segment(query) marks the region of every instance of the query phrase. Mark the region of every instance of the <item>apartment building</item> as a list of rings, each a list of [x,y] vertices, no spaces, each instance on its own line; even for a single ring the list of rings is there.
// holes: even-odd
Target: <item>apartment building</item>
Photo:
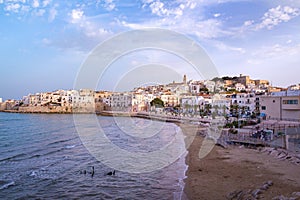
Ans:
[[[113,93],[114,92],[104,91],[95,91],[94,95],[95,101],[96,102],[105,103],[103,104],[110,105],[110,97]]]
[[[181,96],[180,102],[182,109],[183,112],[186,113],[195,113],[200,111],[201,107],[205,102],[204,98],[201,96],[183,96],[182,98]]]
[[[250,113],[255,112],[256,112],[257,100],[258,100],[255,94],[251,93],[236,93],[238,94],[234,94],[230,97],[232,97],[232,105],[237,105],[245,111]]]
[[[266,117],[266,119],[288,120],[300,120],[300,96],[262,96],[261,98],[260,96],[261,111]]]
[[[174,107],[180,105],[180,99],[178,95],[173,94],[169,93],[170,94],[162,94],[160,97],[166,107]]]
[[[110,99],[110,106],[112,110],[117,111],[121,111],[128,112],[132,110],[132,93],[128,92],[123,92],[125,93],[114,93],[109,97]]]

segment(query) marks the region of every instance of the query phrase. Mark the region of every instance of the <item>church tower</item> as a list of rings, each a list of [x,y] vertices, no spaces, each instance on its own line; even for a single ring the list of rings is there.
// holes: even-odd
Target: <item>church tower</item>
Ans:
[[[185,74],[183,77],[183,83],[186,84],[187,84],[187,78]]]

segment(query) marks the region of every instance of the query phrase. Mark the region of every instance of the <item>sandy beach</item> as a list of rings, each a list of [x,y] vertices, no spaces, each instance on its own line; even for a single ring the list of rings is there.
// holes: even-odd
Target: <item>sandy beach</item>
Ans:
[[[296,192],[300,192],[300,166],[284,160],[280,160],[269,154],[256,149],[250,149],[239,146],[230,146],[225,149],[219,146],[215,146],[209,154],[201,160],[198,155],[203,140],[203,136],[196,135],[193,141],[189,147],[186,162],[189,167],[186,173],[185,186],[184,192],[186,197],[191,200],[200,199],[273,199],[287,199],[293,197],[293,199],[300,199]],[[179,124],[185,134],[194,134],[197,127],[191,125]]]

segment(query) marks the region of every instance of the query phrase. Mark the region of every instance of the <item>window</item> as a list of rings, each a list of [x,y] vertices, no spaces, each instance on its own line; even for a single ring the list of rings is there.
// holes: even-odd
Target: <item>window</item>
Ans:
[[[283,104],[298,104],[298,100],[283,100]]]
[[[262,110],[266,110],[266,106],[262,106]]]

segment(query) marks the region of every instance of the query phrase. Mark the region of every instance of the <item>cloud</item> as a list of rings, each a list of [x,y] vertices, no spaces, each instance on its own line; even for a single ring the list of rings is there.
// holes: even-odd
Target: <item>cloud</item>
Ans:
[[[149,7],[150,7],[153,14],[155,14],[159,16],[166,15],[168,12],[168,10],[164,8],[164,4],[162,2],[158,1],[151,3]]]
[[[215,16],[213,17],[217,18],[221,16],[221,14],[219,13],[217,13],[213,15]]]
[[[90,51],[97,45],[101,42],[110,37],[114,34],[113,32],[108,29],[105,28],[93,23],[89,22],[85,20],[83,20],[79,23],[74,24],[72,23],[65,27],[65,32],[61,35],[57,35],[56,37],[52,37],[49,45],[50,45],[62,50],[75,50],[79,52],[86,53]],[[46,39],[42,44],[46,45],[48,41]]]
[[[75,23],[75,22],[80,20],[84,16],[84,12],[82,10],[78,9],[73,9],[70,14],[71,18],[72,18],[72,22]]]
[[[257,65],[263,65],[266,63],[272,64],[271,63],[275,64],[275,63],[279,66],[285,66],[287,63],[292,62],[298,63],[298,56],[300,53],[300,44],[293,44],[288,41],[284,44],[276,44],[267,46],[263,46],[255,50],[251,53],[249,58],[247,58],[247,62],[248,64]],[[275,59],[277,61],[274,63]]]
[[[43,38],[42,41],[43,44],[45,45],[49,45],[53,42],[51,40],[47,38]]]
[[[171,17],[167,17],[157,20],[153,20],[141,23],[128,23],[124,21],[121,22],[123,26],[128,27],[132,29],[137,29],[149,27],[159,27],[181,32],[181,33],[195,36],[199,39],[202,40],[222,37],[225,36],[232,35],[232,33],[228,31],[224,30],[223,25],[221,21],[216,19],[201,20],[197,21],[196,19],[183,16],[179,20],[175,20]]]
[[[110,11],[114,10],[116,6],[113,0],[105,0],[104,8],[109,11]]]
[[[43,9],[38,9],[40,10],[33,11],[33,13],[35,16],[39,16],[39,17],[44,15],[46,11]]]
[[[5,10],[9,12],[11,12],[18,13],[21,6],[20,4],[16,3],[14,4],[8,4],[5,6]]]
[[[151,11],[152,14],[162,17],[167,16],[171,16],[171,15],[177,18],[183,15],[183,11],[189,6],[186,4],[181,3],[176,6],[168,6],[159,0],[155,1],[144,1],[143,8],[148,7]]]
[[[39,7],[40,3],[39,5],[39,0],[33,0],[32,7],[35,8]]]
[[[244,26],[246,27],[250,26],[254,24],[254,21],[253,20],[249,20],[244,22]]]
[[[115,0],[97,0],[96,3],[97,8],[100,4],[105,10],[110,11],[115,10],[116,6],[115,2],[113,1]]]
[[[55,7],[52,7],[49,11],[48,21],[51,22],[55,20],[57,13],[57,11]]]
[[[299,15],[299,10],[296,8],[292,8],[288,6],[281,7],[280,5],[275,8],[272,8],[267,11],[262,18],[262,22],[256,26],[256,29],[261,29],[265,28],[269,29],[269,30],[283,22],[287,22],[293,18]]]
[[[66,50],[73,50],[80,51],[86,53],[92,49],[101,42],[114,34],[112,30],[111,31],[112,26],[111,24],[107,24],[107,22],[100,20],[102,19],[91,17],[87,17],[82,9],[83,8],[77,8],[71,10],[68,14],[69,19],[67,24],[65,24],[63,30],[62,34],[55,37],[51,38],[51,45],[59,49]],[[45,45],[45,40],[44,43]]]
[[[23,4],[20,10],[20,11],[24,13],[28,13],[30,10],[31,9],[30,6],[24,5]]]
[[[51,2],[51,0],[44,0],[42,3],[43,8],[44,7],[48,6]]]
[[[171,30],[178,31],[182,33],[190,35],[195,36],[199,39],[209,39],[232,35],[233,34],[224,27],[223,22],[220,18],[217,18],[222,15],[217,12],[213,18],[208,18],[204,16],[204,12],[199,8],[198,4],[201,1],[189,0],[179,0],[170,2],[158,0],[144,0],[142,5],[143,9],[148,9],[152,14],[158,17],[142,18],[137,22],[132,23],[132,22],[125,20],[121,21],[121,25],[128,28],[135,29],[150,27],[155,27],[166,28]]]
[[[220,42],[215,42],[214,46],[216,47],[220,50],[224,52],[233,51],[231,52],[236,52],[240,54],[245,54],[246,52],[247,51],[243,48],[239,47],[235,47],[228,45],[224,44],[226,43]]]

